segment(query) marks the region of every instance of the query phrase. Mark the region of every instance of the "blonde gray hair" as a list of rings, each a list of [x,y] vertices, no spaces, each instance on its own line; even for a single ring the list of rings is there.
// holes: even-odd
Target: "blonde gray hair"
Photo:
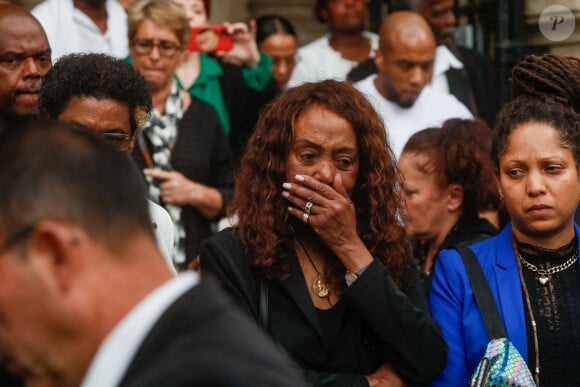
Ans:
[[[176,36],[180,42],[182,48],[188,44],[190,36],[190,28],[188,20],[182,7],[179,5],[167,0],[135,0],[128,10],[128,35],[129,41],[133,40],[139,27],[144,20],[149,19],[155,23],[171,30]]]

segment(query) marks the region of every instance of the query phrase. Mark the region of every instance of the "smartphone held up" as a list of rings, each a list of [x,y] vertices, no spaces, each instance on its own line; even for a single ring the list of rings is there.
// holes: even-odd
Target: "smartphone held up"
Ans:
[[[192,27],[191,29],[191,33],[189,42],[187,48],[188,51],[195,51],[207,53],[222,51],[229,51],[232,47],[233,36],[228,31],[227,27],[223,25],[210,25],[212,26]]]

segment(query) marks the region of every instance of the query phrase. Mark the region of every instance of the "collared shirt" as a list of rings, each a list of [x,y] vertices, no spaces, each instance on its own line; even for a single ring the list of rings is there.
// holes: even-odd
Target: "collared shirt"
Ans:
[[[73,0],[45,0],[32,10],[33,15],[38,19],[45,31],[52,50],[52,59],[55,63],[61,56],[71,53],[87,52],[104,53],[120,58],[125,58],[129,52],[127,32],[127,16],[125,11],[116,0],[106,0],[107,22],[107,29],[104,34],[85,13],[74,7]]]
[[[111,387],[118,386],[144,339],[161,316],[177,299],[199,282],[199,274],[192,272],[186,272],[168,281],[152,292],[131,310],[115,327],[102,342],[87,371],[81,384],[82,387]]]
[[[443,93],[427,85],[422,91],[413,105],[408,109],[388,100],[381,95],[374,84],[377,75],[372,75],[353,85],[365,95],[382,118],[386,128],[390,146],[398,160],[406,142],[414,133],[429,127],[440,126],[447,119],[454,118],[473,119],[472,115],[465,105],[452,95]]]
[[[314,82],[326,79],[332,79],[340,81],[346,80],[347,74],[360,63],[343,58],[340,52],[333,49],[330,44],[330,34],[326,34],[320,38],[302,47],[298,51],[298,61],[294,70],[288,83],[288,87],[294,87],[307,82]],[[371,48],[368,57],[374,57],[375,52],[378,47],[378,35],[364,31],[364,37],[370,42]]]
[[[433,72],[432,79],[430,84],[432,88],[440,91],[446,94],[449,94],[449,84],[447,79],[446,72],[451,68],[458,69],[462,69],[464,66],[462,62],[444,45],[439,45],[436,49],[434,65],[433,66]]]

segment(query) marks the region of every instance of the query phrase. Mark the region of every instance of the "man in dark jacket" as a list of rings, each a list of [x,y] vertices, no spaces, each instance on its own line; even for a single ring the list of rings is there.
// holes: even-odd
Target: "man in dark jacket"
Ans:
[[[0,139],[0,299],[0,354],[11,370],[20,375],[31,385],[80,386],[256,386],[260,385],[301,386],[303,382],[290,361],[253,323],[249,321],[208,277],[201,280],[194,271],[174,277],[162,258],[153,233],[142,179],[132,162],[97,133],[72,127],[64,123],[36,122],[32,125],[9,128]]]

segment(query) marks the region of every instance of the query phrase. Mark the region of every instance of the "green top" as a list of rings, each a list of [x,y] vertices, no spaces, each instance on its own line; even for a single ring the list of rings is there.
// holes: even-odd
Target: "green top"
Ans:
[[[223,75],[223,70],[218,60],[205,54],[200,54],[200,73],[195,81],[187,91],[192,95],[209,104],[215,109],[226,134],[229,135],[231,127],[230,119],[223,96],[219,81],[219,77]],[[258,91],[263,91],[271,80],[272,60],[268,56],[260,52],[260,60],[257,66],[252,68],[245,66],[241,67],[242,74],[245,84],[249,87]],[[176,77],[177,81],[180,88],[185,89],[177,76]]]

